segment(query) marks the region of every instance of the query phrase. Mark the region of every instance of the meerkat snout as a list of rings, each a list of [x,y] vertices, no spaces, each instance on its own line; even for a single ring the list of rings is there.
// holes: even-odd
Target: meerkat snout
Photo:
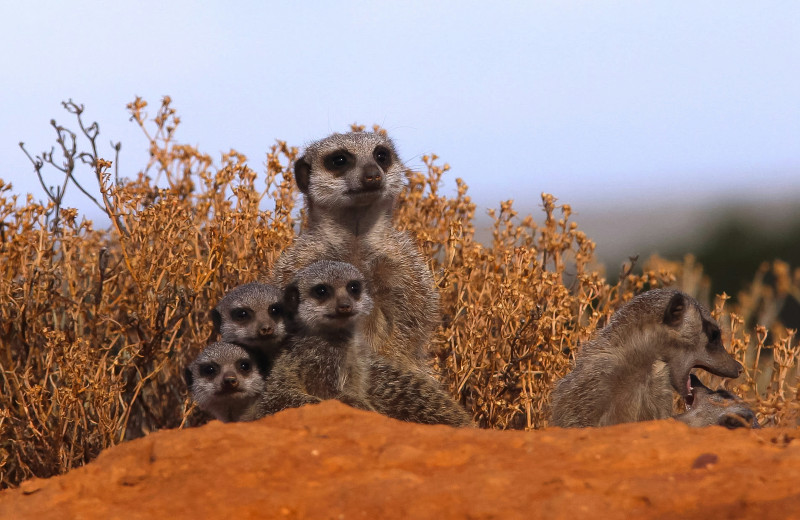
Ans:
[[[259,331],[260,336],[271,336],[274,332],[274,328],[271,326],[262,326]]]
[[[382,188],[382,171],[375,165],[373,166],[366,166],[362,172],[361,181],[363,188],[369,190],[376,190]]]
[[[227,372],[223,377],[222,386],[223,391],[233,391],[239,388],[239,384],[236,374],[231,372]]]

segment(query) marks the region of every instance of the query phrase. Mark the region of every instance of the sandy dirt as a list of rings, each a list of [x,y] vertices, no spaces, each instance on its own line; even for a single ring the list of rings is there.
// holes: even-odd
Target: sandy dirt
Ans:
[[[222,424],[216,421],[199,428],[158,432],[103,452],[96,461],[60,477],[25,481],[20,488],[0,492],[0,519],[67,518],[86,519],[219,518],[428,519],[643,518],[800,518],[800,429],[725,430],[719,427],[693,429],[671,420],[580,430],[551,429],[532,432],[493,431],[407,424],[331,402],[288,411],[251,423]]]

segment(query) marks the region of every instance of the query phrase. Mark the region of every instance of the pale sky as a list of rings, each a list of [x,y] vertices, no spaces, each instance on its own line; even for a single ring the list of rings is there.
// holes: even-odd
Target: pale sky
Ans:
[[[266,150],[278,138],[298,146],[357,123],[387,127],[407,165],[420,166],[420,156],[434,151],[452,166],[449,188],[457,176],[465,179],[475,200],[485,208],[512,197],[522,206],[536,204],[544,190],[577,209],[668,206],[681,201],[702,205],[734,198],[755,200],[800,194],[800,1],[676,1],[438,2],[92,1],[12,1],[0,2],[0,118],[0,177],[13,183],[17,192],[42,193],[18,142],[37,154],[54,143],[50,119],[74,125],[59,103],[70,98],[87,106],[87,119],[100,122],[101,142],[122,141],[121,174],[131,177],[147,163],[146,143],[124,108],[138,94],[155,110],[162,95],[170,95],[183,122],[177,138],[215,157],[233,147],[248,156],[252,167],[261,172]],[[85,204],[73,187],[74,201]]]

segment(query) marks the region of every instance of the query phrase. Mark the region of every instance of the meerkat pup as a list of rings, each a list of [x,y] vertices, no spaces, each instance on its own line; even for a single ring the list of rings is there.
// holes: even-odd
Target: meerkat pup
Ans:
[[[226,294],[212,311],[211,315],[215,331],[219,333],[222,341],[241,345],[251,349],[257,349],[267,354],[274,353],[287,334],[282,291],[274,285],[253,282],[235,287]]]
[[[356,132],[332,135],[309,145],[294,166],[295,181],[304,196],[309,225],[277,261],[273,275],[277,285],[285,286],[294,279],[297,272],[319,260],[333,260],[351,263],[363,271],[370,286],[373,307],[366,319],[363,335],[369,348],[407,367],[427,371],[427,344],[439,320],[439,296],[428,268],[412,238],[393,227],[392,216],[395,202],[405,183],[404,167],[391,140],[381,133]]]
[[[712,390],[705,386],[694,373],[690,377],[691,393],[685,396],[686,412],[675,416],[676,419],[685,423],[692,427],[701,427],[715,425],[723,426],[729,429],[744,428],[759,428],[760,426],[753,411],[738,397],[724,389]]]
[[[298,271],[294,282],[286,288],[284,298],[285,306],[291,317],[293,334],[276,358],[267,379],[264,397],[267,413],[274,413],[282,409],[327,399],[338,399],[355,407],[372,410],[366,395],[368,346],[357,338],[358,329],[371,310],[373,302],[365,292],[363,275],[352,265],[333,261],[320,261]]]
[[[264,416],[262,400],[265,385],[266,365],[255,352],[251,352],[238,345],[225,342],[216,342],[207,346],[185,370],[184,376],[193,400],[197,403],[198,407],[222,422],[248,421]]]
[[[375,411],[396,419],[429,424],[447,424],[455,426],[465,426],[472,423],[467,413],[444,392],[432,378],[401,366],[370,351],[363,338],[363,327],[373,305],[363,274],[351,264],[333,261],[319,261],[299,271],[285,293],[285,307],[292,323],[293,334],[277,357],[267,378],[264,399],[266,413],[274,413],[282,409],[326,399],[336,399],[355,407]]]
[[[737,377],[743,368],[725,349],[722,343],[719,326],[707,310],[691,297],[677,290],[655,289],[636,296],[613,315],[608,325],[596,333],[595,337],[583,346],[578,354],[574,370],[558,381],[552,394],[552,417],[554,426],[569,427],[600,426],[664,418],[672,416],[673,390],[685,397],[691,393],[690,371],[697,366],[722,377]]]

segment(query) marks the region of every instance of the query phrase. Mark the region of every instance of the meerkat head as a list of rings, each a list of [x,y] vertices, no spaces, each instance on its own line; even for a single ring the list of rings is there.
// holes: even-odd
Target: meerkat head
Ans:
[[[744,428],[759,428],[760,426],[753,411],[738,397],[724,389],[714,391],[705,386],[696,375],[691,374],[690,379],[691,393],[685,397],[686,411],[675,418],[693,427],[700,427],[714,425],[724,426],[729,429]]]
[[[743,367],[724,349],[719,326],[707,309],[689,295],[674,289],[655,289],[638,295],[622,309],[618,318],[612,318],[612,322],[624,322],[629,326],[652,332],[656,335],[647,343],[659,349],[658,353],[669,369],[671,386],[682,396],[688,396],[691,392],[690,371],[695,368],[701,368],[718,376],[732,378],[738,377]]]
[[[256,354],[250,352],[238,345],[222,342],[209,344],[183,372],[189,390],[198,407],[223,422],[254,419],[253,410],[265,387],[264,379],[266,371],[265,362]]]
[[[284,300],[287,311],[293,316],[297,326],[309,332],[326,333],[341,333],[352,334],[372,309],[372,301],[367,292],[364,275],[355,267],[348,263],[325,260],[317,262],[297,272],[293,282],[286,288]]]
[[[212,311],[211,315],[215,330],[221,335],[222,341],[243,345],[254,349],[269,350],[276,348],[286,335],[286,317],[282,300],[283,294],[281,290],[272,285],[254,282],[239,286],[229,291]]]
[[[310,144],[295,164],[294,175],[298,186],[314,206],[325,208],[365,207],[380,202],[392,204],[402,189],[404,182],[404,169],[392,141],[387,136],[371,132],[353,132],[344,134],[335,133],[328,137]]]

